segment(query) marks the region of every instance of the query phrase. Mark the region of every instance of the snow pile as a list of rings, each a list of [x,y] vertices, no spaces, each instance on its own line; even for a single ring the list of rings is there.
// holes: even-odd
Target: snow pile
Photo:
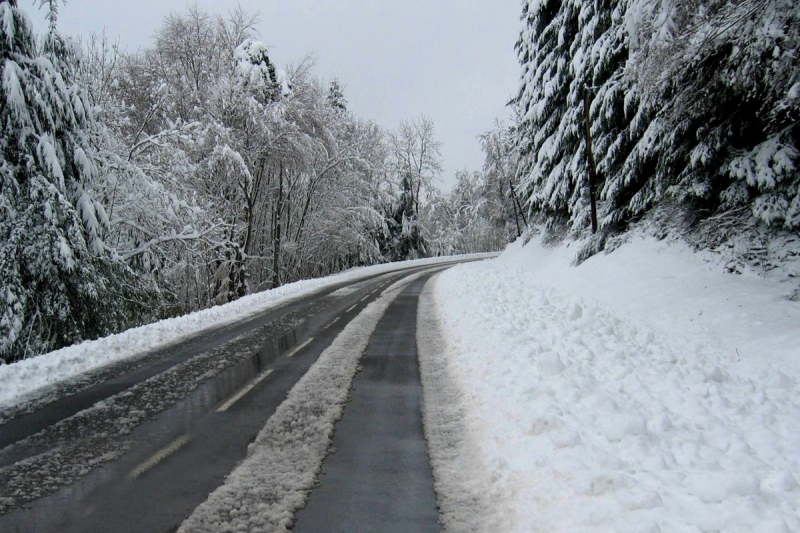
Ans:
[[[797,508],[800,501],[800,305],[782,298],[787,287],[753,275],[731,276],[681,247],[640,238],[609,255],[594,256],[579,267],[568,268],[574,254],[566,245],[549,251],[534,241],[524,248],[514,245],[497,260],[455,267],[441,275],[433,290],[447,343],[448,365],[460,386],[467,427],[482,453],[488,492],[501,495],[498,511],[515,522],[503,531],[637,531],[800,531]]]
[[[246,319],[288,302],[338,284],[357,280],[368,276],[395,271],[404,268],[452,261],[454,257],[436,258],[385,264],[355,269],[328,277],[295,282],[278,288],[247,296],[233,302],[182,316],[163,320],[93,341],[88,341],[8,365],[0,365],[0,408],[7,407],[40,388],[67,380],[80,374],[126,358],[132,357],[177,343],[210,328],[219,327]],[[492,254],[476,254],[472,256],[460,256],[459,259],[486,257]]]
[[[422,275],[418,273],[404,278],[391,286],[345,327],[299,382],[295,385],[248,449],[248,456],[189,518],[182,525],[178,532],[261,531],[287,531],[293,521],[294,512],[304,505],[307,493],[312,487],[332,439],[335,421],[339,420],[361,357],[376,326],[390,304],[406,285]]]

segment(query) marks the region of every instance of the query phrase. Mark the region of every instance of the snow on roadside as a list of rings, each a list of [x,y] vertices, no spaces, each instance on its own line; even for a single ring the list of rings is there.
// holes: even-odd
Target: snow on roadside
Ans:
[[[422,272],[405,277],[386,289],[378,299],[367,306],[356,318],[351,321],[293,388],[248,449],[247,457],[188,519],[180,526],[179,533],[233,531],[264,532],[287,531],[293,521],[294,512],[303,506],[308,492],[312,487],[332,439],[335,422],[342,417],[343,408],[360,360],[379,321],[390,304],[406,285],[426,273]]]
[[[491,491],[502,495],[498,510],[515,521],[506,531],[589,531],[652,532],[681,531],[771,532],[800,531],[800,360],[800,304],[780,298],[788,289],[767,277],[722,275],[720,267],[679,246],[638,238],[609,255],[596,256],[577,267],[569,267],[574,252],[565,246],[547,250],[537,241],[512,247],[497,260],[455,267],[441,275],[433,290],[447,344],[447,362],[462,390],[466,425],[478,441]]]
[[[439,318],[431,292],[438,274],[425,285],[419,300],[417,323],[417,346],[424,397],[423,412],[423,422],[432,468],[443,533],[483,533],[489,531],[507,531],[509,518],[496,512],[498,508],[495,501],[499,496],[486,489],[492,485],[487,478],[475,437],[465,423],[464,392],[453,377],[450,361],[440,356],[447,349],[439,325]]]
[[[334,285],[356,280],[373,275],[392,272],[400,269],[449,261],[455,257],[436,258],[385,264],[353,269],[328,277],[299,281],[274,289],[247,296],[236,301],[182,316],[163,320],[92,341],[88,341],[8,365],[0,364],[0,409],[9,407],[38,389],[72,378],[82,373],[150,351],[174,344],[208,329],[222,326],[246,319],[270,309]],[[486,257],[492,254],[476,254],[457,258]]]

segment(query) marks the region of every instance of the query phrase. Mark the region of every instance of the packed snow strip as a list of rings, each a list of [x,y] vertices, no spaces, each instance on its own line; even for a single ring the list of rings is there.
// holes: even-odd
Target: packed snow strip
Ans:
[[[392,263],[352,269],[342,273],[322,278],[299,281],[278,288],[247,296],[233,302],[182,316],[163,320],[93,341],[89,341],[8,365],[0,365],[0,408],[7,407],[40,388],[69,379],[77,375],[115,362],[174,344],[208,329],[222,326],[239,321],[337,284],[358,280],[365,277],[411,267],[429,265],[460,259],[489,257],[494,254],[476,254],[468,256],[443,257]]]
[[[360,360],[379,321],[390,304],[406,285],[425,274],[421,272],[404,278],[386,289],[381,296],[350,322],[293,388],[250,446],[246,458],[209,497],[182,525],[179,531],[185,533],[231,531],[268,532],[287,531],[293,521],[294,512],[302,507],[319,471],[332,439],[335,421],[339,420]]]
[[[441,524],[445,533],[483,533],[489,531],[506,531],[510,519],[497,513],[496,496],[486,489],[491,486],[475,437],[464,422],[464,393],[453,377],[450,361],[443,356],[446,346],[440,330],[439,318],[433,299],[432,291],[437,275],[425,286],[419,301],[417,323],[417,347],[424,398],[423,413],[423,424],[433,471]]]
[[[514,246],[497,260],[455,267],[441,275],[433,290],[447,345],[448,366],[464,394],[460,396],[469,433],[477,439],[489,481],[486,492],[498,494],[498,511],[514,521],[505,531],[532,532],[800,531],[800,393],[797,370],[798,304],[778,297],[782,289],[768,279],[722,274],[721,268],[679,247],[638,238],[610,255],[595,257],[578,267],[568,267],[574,255],[564,245],[551,251],[535,241],[526,247]]]

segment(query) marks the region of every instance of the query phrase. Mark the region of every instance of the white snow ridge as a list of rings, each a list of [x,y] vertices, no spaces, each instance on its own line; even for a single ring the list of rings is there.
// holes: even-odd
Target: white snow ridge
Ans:
[[[474,436],[465,422],[464,392],[452,375],[453,370],[448,358],[443,357],[446,346],[440,330],[439,317],[433,301],[432,287],[438,274],[425,287],[419,301],[417,327],[417,346],[424,397],[423,420],[434,476],[435,489],[440,510],[440,520],[446,533],[482,533],[486,531],[504,531],[508,526],[508,520],[497,512],[499,508],[495,503],[498,495],[490,493],[490,483]]]

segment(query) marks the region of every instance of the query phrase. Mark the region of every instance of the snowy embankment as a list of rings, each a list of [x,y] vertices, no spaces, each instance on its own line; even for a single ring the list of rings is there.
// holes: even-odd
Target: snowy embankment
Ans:
[[[459,259],[485,257],[492,254],[476,254],[471,256],[444,257],[385,264],[368,267],[351,269],[345,272],[327,277],[295,282],[278,288],[247,296],[231,303],[210,308],[186,315],[163,320],[92,341],[88,341],[8,365],[0,365],[0,408],[11,406],[21,399],[41,388],[65,381],[85,372],[119,361],[174,344],[204,331],[240,321],[334,285],[358,280],[368,276],[392,272],[405,268],[439,263]]]
[[[494,511],[512,522],[504,531],[755,532],[800,531],[800,304],[784,298],[791,288],[768,277],[724,274],[712,257],[694,253],[679,245],[636,238],[611,254],[595,256],[578,267],[569,267],[576,247],[545,248],[536,240],[523,247],[515,243],[497,260],[455,267],[440,275],[433,292],[446,346],[446,367],[460,391],[465,426],[459,443],[467,457],[479,453]]]

